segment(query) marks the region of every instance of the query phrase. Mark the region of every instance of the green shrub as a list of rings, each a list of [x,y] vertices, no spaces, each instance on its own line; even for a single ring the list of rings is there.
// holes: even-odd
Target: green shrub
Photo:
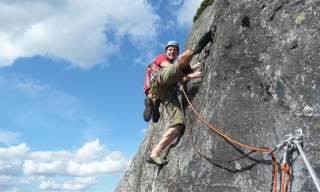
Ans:
[[[201,4],[196,13],[196,14],[193,19],[193,22],[195,22],[205,9],[207,7],[213,4],[215,0],[203,0]]]

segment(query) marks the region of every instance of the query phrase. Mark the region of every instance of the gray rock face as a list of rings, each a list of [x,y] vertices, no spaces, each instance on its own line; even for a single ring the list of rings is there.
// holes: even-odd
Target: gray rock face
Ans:
[[[316,173],[320,177],[320,48],[320,0],[216,0],[213,6],[209,6],[194,25],[187,42],[187,47],[191,47],[205,31],[214,25],[218,28],[212,45],[208,45],[207,49],[193,59],[193,64],[199,60],[204,61],[202,68],[203,76],[202,80],[190,82],[188,86],[192,102],[200,113],[223,132],[240,141],[255,146],[261,146],[272,147],[281,142],[289,133],[293,133],[297,129],[302,128],[304,135],[304,150]],[[150,125],[138,152],[133,159],[131,165],[118,185],[116,191],[121,192],[198,192],[233,192],[246,191],[264,192],[272,190],[272,162],[270,156],[258,153],[252,154],[250,158],[245,158],[237,161],[227,162],[219,161],[223,159],[231,159],[241,155],[237,149],[215,134],[197,119],[188,106],[186,110],[186,130],[179,143],[171,149],[168,158],[169,162],[161,171],[156,167],[145,162],[146,156],[159,140],[165,129],[167,117],[163,109],[159,123]],[[292,162],[292,192],[309,191],[317,191],[303,162],[301,157],[294,151]],[[282,150],[276,155],[279,163],[283,155]],[[200,156],[196,149],[202,154],[208,157],[210,161]],[[278,187],[280,181],[278,176]]]

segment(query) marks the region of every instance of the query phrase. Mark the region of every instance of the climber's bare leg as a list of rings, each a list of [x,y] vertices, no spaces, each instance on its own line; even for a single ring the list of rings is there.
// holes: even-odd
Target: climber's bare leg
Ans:
[[[151,157],[160,156],[161,152],[170,144],[172,143],[172,141],[180,135],[182,130],[184,126],[182,124],[178,124],[174,126],[169,128],[163,135],[159,142],[156,146],[152,151],[150,155]]]
[[[190,67],[190,62],[192,59],[193,55],[193,51],[191,50],[187,50],[179,56],[177,60],[177,64],[179,68],[183,71],[188,67]]]

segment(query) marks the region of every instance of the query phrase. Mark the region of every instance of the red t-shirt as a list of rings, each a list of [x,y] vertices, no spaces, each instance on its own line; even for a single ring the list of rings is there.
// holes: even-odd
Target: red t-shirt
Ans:
[[[173,63],[173,62],[169,60],[165,54],[161,54],[157,56],[153,62],[151,67],[151,71],[149,67],[147,67],[146,71],[146,75],[144,83],[144,91],[147,96],[148,94],[148,92],[150,88],[150,80],[152,73],[156,71],[161,68],[160,64],[165,61],[168,61],[169,63]]]
[[[153,63],[152,70],[153,71],[155,71],[158,70],[160,67],[161,69],[160,65],[162,62],[167,61],[171,63],[169,59],[168,59],[166,55],[162,54],[158,55],[155,59]]]

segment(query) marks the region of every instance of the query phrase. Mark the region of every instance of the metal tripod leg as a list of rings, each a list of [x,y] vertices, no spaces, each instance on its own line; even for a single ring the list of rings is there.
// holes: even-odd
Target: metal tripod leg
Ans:
[[[316,174],[315,174],[314,170],[311,165],[307,158],[306,157],[303,151],[302,147],[301,147],[299,142],[295,142],[295,144],[297,147],[303,159],[310,174],[312,179],[313,179],[314,182],[318,191],[319,192],[320,192],[320,184],[319,179],[318,179]]]

